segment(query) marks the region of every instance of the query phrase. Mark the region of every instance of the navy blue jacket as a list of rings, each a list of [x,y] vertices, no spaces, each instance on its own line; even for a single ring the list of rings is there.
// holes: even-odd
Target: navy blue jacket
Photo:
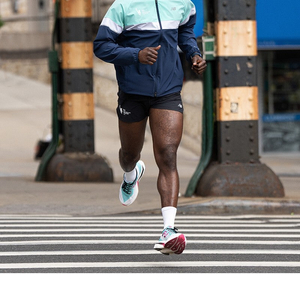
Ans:
[[[143,95],[148,96],[161,96],[181,91],[183,80],[183,72],[177,46],[185,53],[187,59],[191,62],[191,57],[197,54],[201,56],[196,40],[193,29],[196,22],[196,12],[194,4],[189,0],[116,0],[112,5],[106,14],[100,26],[94,42],[94,54],[105,62],[114,63],[118,82],[120,89],[126,93]],[[157,61],[152,65],[141,64],[138,59],[138,52],[146,47],[155,47],[161,45],[158,55]]]

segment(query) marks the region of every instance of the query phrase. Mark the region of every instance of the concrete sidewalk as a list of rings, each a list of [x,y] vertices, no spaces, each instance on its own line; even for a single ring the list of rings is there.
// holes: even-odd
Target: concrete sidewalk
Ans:
[[[34,179],[40,162],[34,160],[34,149],[37,141],[51,131],[51,90],[50,86],[8,73],[0,71],[0,130],[1,134],[0,155],[0,214],[40,214],[99,215],[137,212],[160,213],[160,201],[156,186],[157,169],[152,152],[151,135],[147,132],[142,158],[146,165],[146,172],[140,184],[140,191],[139,198],[131,207],[123,207],[118,200],[118,192],[123,173],[119,166],[118,159],[119,141],[116,114],[99,108],[95,108],[95,137],[96,153],[106,157],[114,171],[114,183],[63,183],[35,182]],[[211,214],[294,213],[300,213],[300,153],[288,155],[266,155],[260,160],[265,163],[279,175],[285,188],[286,197],[282,199],[224,198],[204,198],[198,197],[188,198],[180,197],[178,209],[179,213]],[[181,147],[178,154],[178,165],[181,183],[180,193],[184,194],[187,186],[199,162],[199,157],[187,150]]]

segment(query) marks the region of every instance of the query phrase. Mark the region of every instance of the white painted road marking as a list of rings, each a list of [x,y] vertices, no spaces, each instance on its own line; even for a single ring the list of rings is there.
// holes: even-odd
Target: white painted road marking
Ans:
[[[288,270],[300,272],[300,216],[290,216],[224,216],[177,216],[176,222],[183,233],[187,236],[188,242],[187,248],[181,256],[170,256],[166,258],[152,248],[157,241],[162,230],[162,216],[85,217],[59,216],[1,216],[0,218],[0,272],[12,270],[26,270],[30,272],[67,269],[71,272],[75,269],[80,272],[89,268],[115,272],[119,269],[147,269],[151,272],[155,269],[178,268],[186,268],[187,272],[200,268],[214,269],[227,267],[234,271],[236,267],[245,272],[251,268],[251,272],[257,268],[267,268],[270,272],[277,268],[288,268]],[[140,256],[142,261],[137,261],[130,256]]]
[[[156,243],[158,239],[154,240],[136,240],[138,239],[131,240],[125,239],[127,240],[112,240],[107,240],[52,240],[20,241],[12,241],[0,242],[0,246],[15,245],[62,245],[62,244],[66,245],[75,244],[73,245],[84,244],[102,244],[106,245],[113,244],[143,244]],[[300,245],[300,241],[265,241],[231,240],[188,240],[188,244],[229,244],[258,245]]]
[[[59,256],[70,255],[75,256],[98,255],[116,255],[120,256],[125,255],[152,255],[161,254],[157,251],[149,250],[92,250],[88,251],[82,250],[78,251],[74,250],[75,251],[29,251],[7,252],[0,252],[0,256]],[[300,255],[300,250],[266,250],[262,249],[258,250],[243,250],[245,249],[237,250],[222,250],[218,249],[204,250],[185,250],[184,254],[220,254],[230,254],[235,255],[239,254],[264,255]]]
[[[253,261],[189,261],[167,262],[131,262],[96,262],[92,263],[86,262],[53,263],[26,263],[16,264],[12,263],[6,264],[0,264],[0,269],[47,269],[70,268],[181,268],[186,267],[190,268],[197,267],[290,267],[300,267],[300,262],[282,262],[272,261],[268,262],[264,261],[259,262]]]

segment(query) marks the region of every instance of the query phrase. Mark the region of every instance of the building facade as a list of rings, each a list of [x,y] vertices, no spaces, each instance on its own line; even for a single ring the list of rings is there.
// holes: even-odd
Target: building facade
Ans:
[[[297,0],[273,0],[271,3],[267,0],[257,0],[257,19],[259,62],[258,78],[260,95],[259,94],[260,112],[260,142],[261,152],[300,152],[300,20],[298,14],[300,10],[300,2]]]
[[[258,57],[258,74],[259,102],[259,127],[260,153],[283,153],[287,152],[300,153],[300,20],[299,16],[300,6],[300,0],[256,0],[257,35]],[[198,35],[202,35],[203,21],[203,14],[198,14],[197,26],[194,32]],[[203,4],[203,0],[193,0],[200,13]]]
[[[259,144],[261,153],[268,153],[289,152],[300,153],[300,19],[298,15],[300,8],[300,0],[256,0],[257,29],[258,45],[258,74],[259,102]],[[0,0],[0,17],[6,24],[0,28],[0,67],[18,74],[49,82],[49,77],[47,62],[47,53],[51,44],[51,35],[53,24],[53,0]],[[200,81],[189,77],[183,88],[183,95],[186,111],[189,116],[186,120],[186,130],[183,142],[196,153],[200,153],[201,133],[202,86]],[[112,102],[110,97],[115,97],[115,80],[112,67],[102,64],[97,60],[94,67],[96,104],[105,106]],[[95,34],[103,17],[113,0],[92,0],[93,12],[92,21]],[[192,0],[195,4],[198,12],[195,33],[198,38],[203,34],[203,0]],[[108,89],[102,89],[102,83],[107,81],[112,87],[112,92],[107,95]],[[97,99],[101,99],[102,103],[97,103]]]
[[[51,45],[51,39],[53,23],[53,1],[47,0],[0,0],[0,18],[3,26],[0,27],[0,65],[1,69],[34,79],[40,80],[49,84],[50,78],[47,60],[48,51]]]

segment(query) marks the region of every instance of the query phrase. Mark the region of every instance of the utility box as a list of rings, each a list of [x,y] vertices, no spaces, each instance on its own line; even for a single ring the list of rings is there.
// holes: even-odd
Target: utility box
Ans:
[[[206,61],[210,61],[215,59],[216,54],[215,43],[215,36],[204,36],[202,37],[203,51],[203,57]]]

